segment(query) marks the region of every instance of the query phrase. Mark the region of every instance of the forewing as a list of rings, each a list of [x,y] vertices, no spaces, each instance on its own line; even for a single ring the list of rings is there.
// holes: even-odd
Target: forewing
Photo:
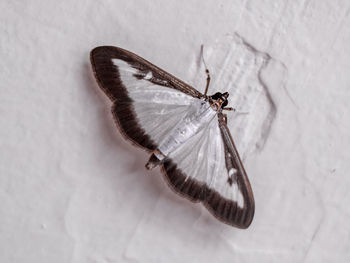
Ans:
[[[112,108],[112,112],[123,133],[136,144],[150,150],[154,150],[167,133],[181,118],[185,113],[188,106],[203,96],[202,94],[190,86],[138,56],[128,51],[115,47],[104,46],[98,47],[91,51],[90,59],[95,76],[101,88],[114,103]]]
[[[254,200],[251,188],[246,174],[226,125],[221,114],[214,117],[207,127],[197,134],[175,151],[169,155],[163,169],[165,175],[169,183],[174,190],[193,201],[201,201],[207,207],[210,212],[220,220],[231,225],[242,228],[247,228],[251,223],[254,213]]]
[[[246,173],[230,133],[223,115],[220,113],[218,116],[218,125],[221,135],[224,150],[225,166],[224,164],[225,170],[224,176],[217,174],[213,175],[207,189],[204,203],[208,210],[213,213],[216,217],[225,222],[240,228],[246,228],[250,225],[253,218],[255,209],[253,193]]]

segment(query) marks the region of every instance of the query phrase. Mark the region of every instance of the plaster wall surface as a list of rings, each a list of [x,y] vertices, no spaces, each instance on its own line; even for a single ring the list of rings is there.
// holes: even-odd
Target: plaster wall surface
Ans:
[[[232,0],[102,1],[83,0],[67,1],[13,1],[1,0],[0,8],[0,262],[70,262],[74,263],[153,262],[350,262],[350,105],[350,0]],[[205,56],[212,75],[212,90],[230,90],[230,105],[247,114],[230,113],[228,120],[251,182],[256,202],[255,218],[248,230],[240,230],[220,223],[203,208],[176,195],[168,188],[159,170],[148,172],[143,168],[149,156],[128,143],[117,130],[110,112],[111,103],[99,89],[91,71],[88,52],[98,45],[112,45],[122,47],[139,55],[202,91],[205,86],[205,75],[199,57],[201,43],[205,46]]]

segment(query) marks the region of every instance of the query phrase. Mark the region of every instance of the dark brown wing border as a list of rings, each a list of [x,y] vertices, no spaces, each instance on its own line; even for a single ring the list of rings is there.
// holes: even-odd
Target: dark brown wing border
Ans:
[[[94,73],[99,86],[114,103],[112,107],[112,113],[116,122],[124,137],[129,140],[134,144],[152,151],[156,148],[155,144],[140,126],[135,113],[132,100],[128,95],[127,89],[126,89],[121,81],[119,72],[117,67],[112,63],[111,59],[117,56],[116,50],[112,48],[102,47],[100,48],[96,48],[91,51],[90,58]]]
[[[177,166],[170,158],[166,158],[162,166],[162,172],[170,188],[180,195],[188,199],[193,202],[198,202],[204,200],[205,192],[204,193],[205,187],[205,183],[199,181],[186,176]]]

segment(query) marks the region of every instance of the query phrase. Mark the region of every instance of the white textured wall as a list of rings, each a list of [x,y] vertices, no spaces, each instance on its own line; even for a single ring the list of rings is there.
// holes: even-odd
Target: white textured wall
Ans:
[[[0,262],[58,262],[87,263],[142,262],[350,262],[350,252],[350,0],[270,0],[124,1],[120,0],[98,1],[91,0],[63,1],[13,1],[1,0],[0,8]],[[233,126],[240,117],[243,124],[233,127],[255,195],[257,212],[249,230],[238,230],[218,222],[199,206],[177,196],[167,187],[158,170],[147,174],[143,166],[149,156],[125,142],[116,129],[110,111],[110,102],[98,88],[92,75],[89,63],[89,50],[98,45],[115,45],[131,50],[203,91],[205,76],[198,62],[199,48],[202,43],[206,46],[206,55],[213,74],[213,89],[231,90],[231,98],[250,113],[241,116],[231,115],[229,121]],[[232,73],[235,69],[244,72],[245,80]],[[229,50],[237,50],[232,57],[227,56]],[[251,100],[250,93],[260,100]],[[243,92],[235,92],[237,85]]]

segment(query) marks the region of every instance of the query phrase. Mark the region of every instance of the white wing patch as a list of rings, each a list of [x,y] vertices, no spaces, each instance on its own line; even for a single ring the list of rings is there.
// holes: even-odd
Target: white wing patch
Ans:
[[[134,101],[134,109],[140,125],[151,138],[155,142],[158,144],[163,141],[169,132],[181,119],[186,114],[188,106],[194,103],[197,99],[184,93],[174,89],[155,84],[149,81],[153,76],[152,72],[149,71],[145,74],[132,67],[125,61],[118,59],[112,59],[113,64],[118,67],[120,78],[125,88],[127,89],[129,97]],[[139,79],[134,75],[144,75],[143,79]]]
[[[233,168],[232,167],[229,171],[229,173],[228,173],[230,177],[232,177],[236,175],[237,173],[237,169]]]
[[[243,196],[237,184],[237,180],[233,180],[232,185],[228,184],[228,177],[235,173],[232,169],[228,172],[226,168],[225,155],[224,147],[218,122],[217,114],[209,123],[207,127],[188,140],[188,141],[176,150],[168,155],[188,177],[198,180],[198,181],[205,181],[208,187],[217,191],[222,196],[230,200],[234,200],[240,208],[244,208],[244,201]]]
[[[153,75],[151,71],[150,71],[145,75],[144,79],[148,80],[152,79]]]

